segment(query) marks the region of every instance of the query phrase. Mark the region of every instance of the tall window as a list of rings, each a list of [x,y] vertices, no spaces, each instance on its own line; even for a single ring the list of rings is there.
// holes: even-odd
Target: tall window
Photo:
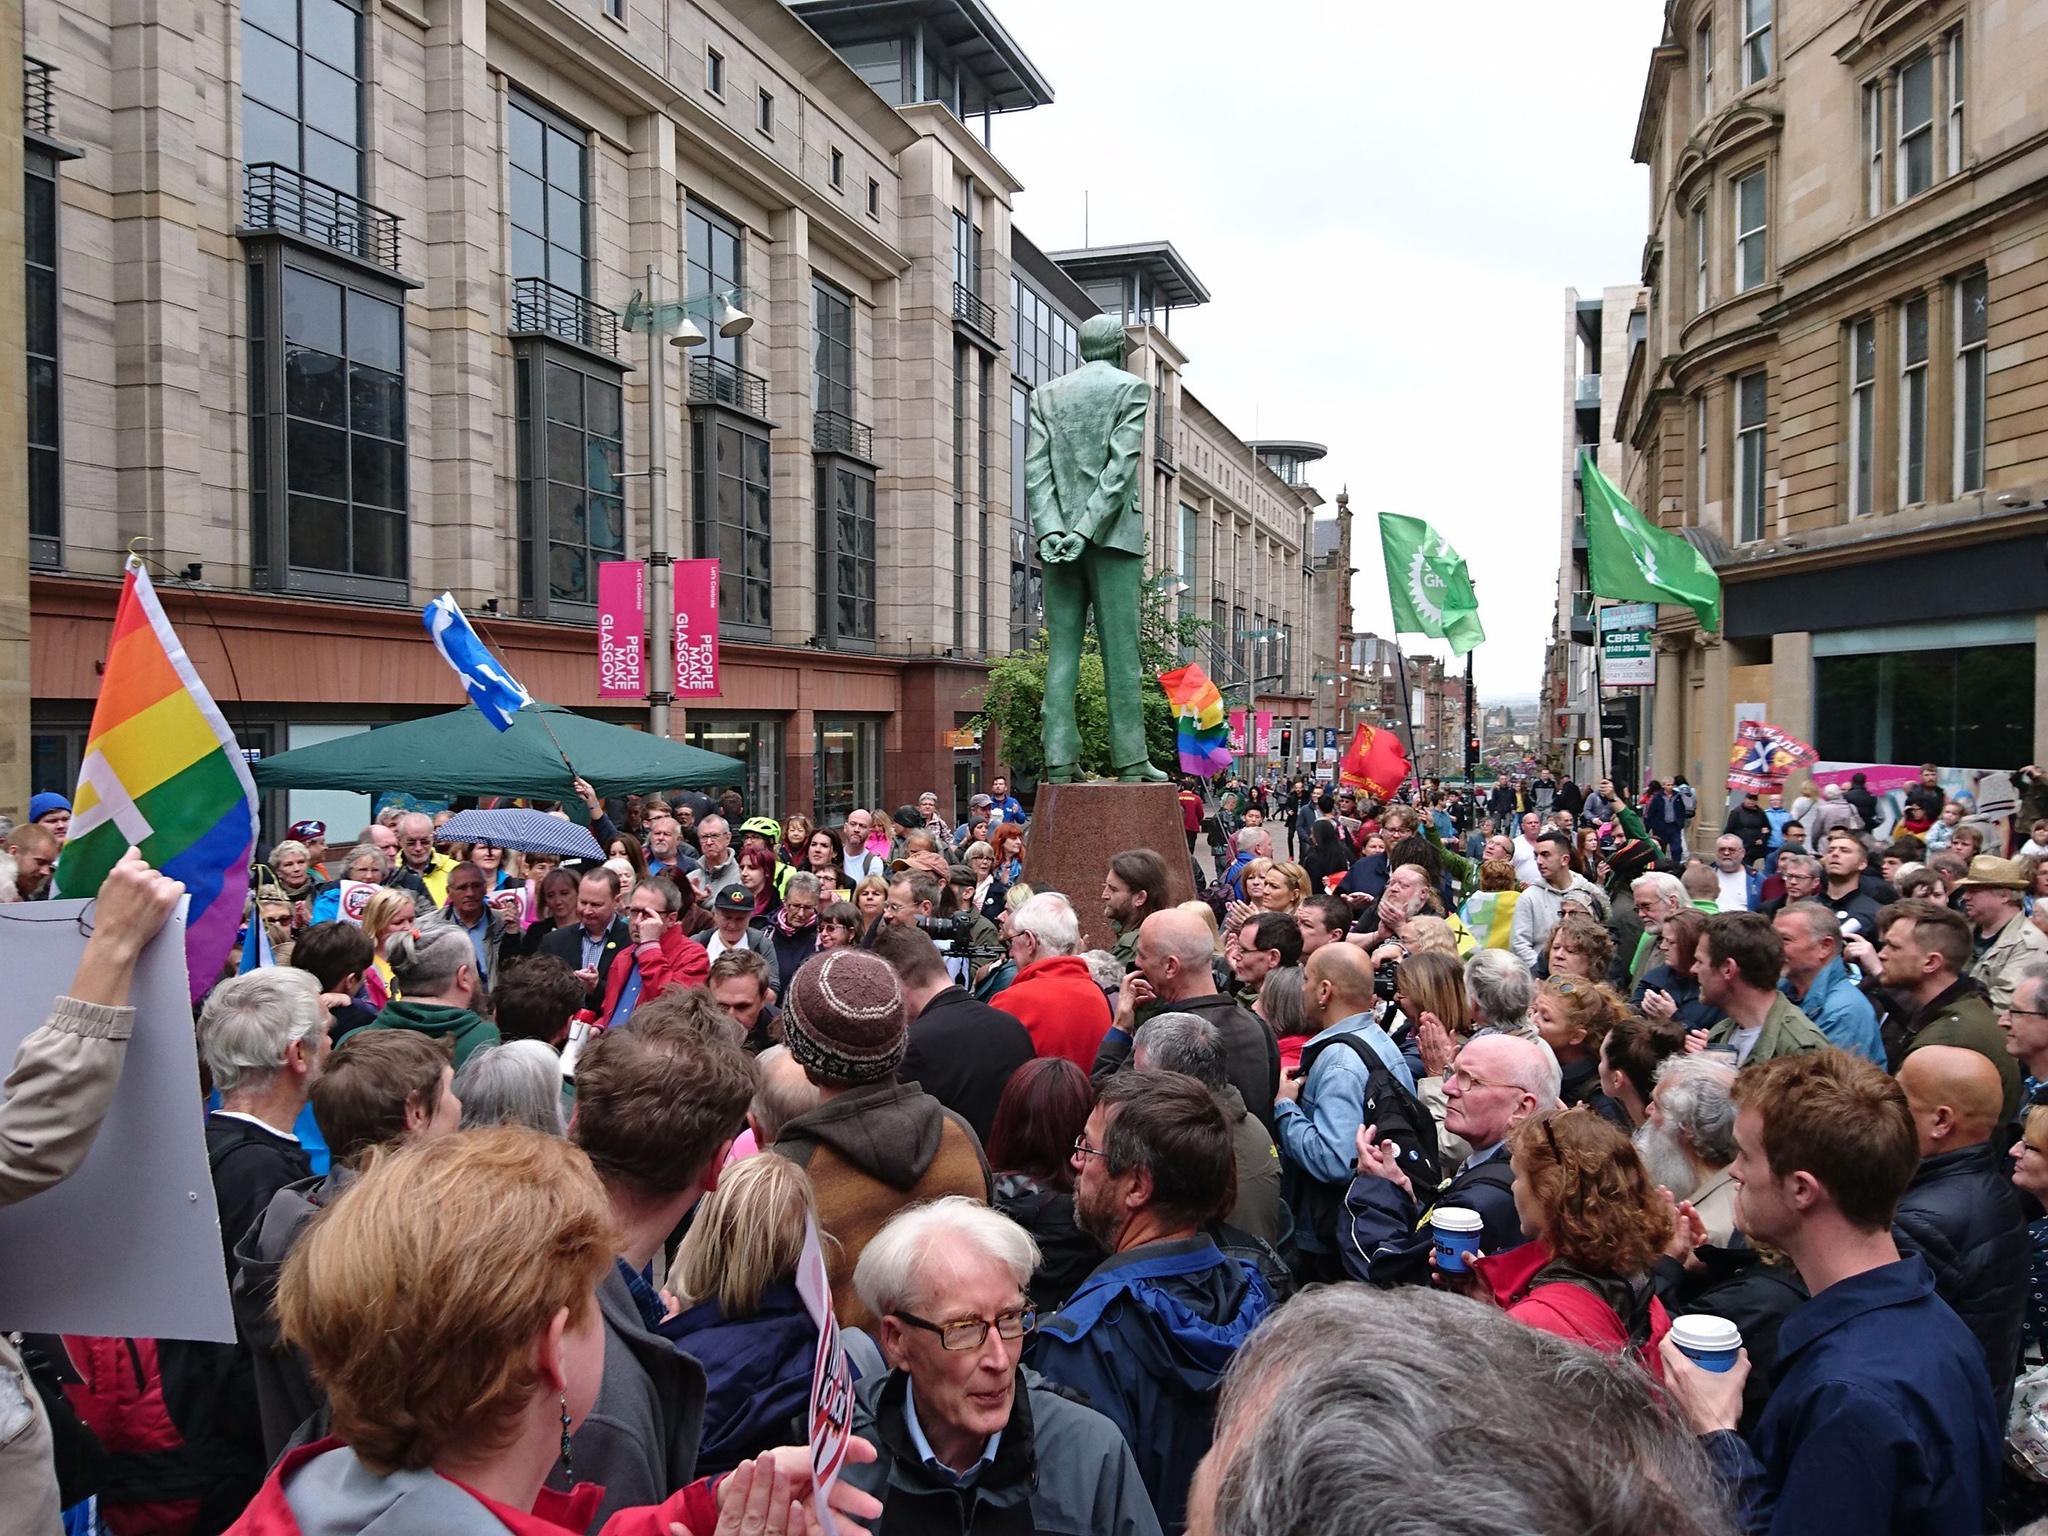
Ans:
[[[816,824],[828,827],[841,825],[852,808],[879,805],[883,798],[882,751],[882,721],[872,718],[818,715],[815,722],[814,777]]]
[[[744,282],[744,242],[739,225],[691,197],[685,209],[685,293],[696,295],[741,289]],[[742,363],[744,338],[720,336],[716,326],[708,326],[709,338],[701,354],[739,367]]]
[[[699,557],[719,559],[719,607],[721,632],[765,638],[771,626],[772,562],[770,444],[766,434],[725,413],[693,412],[692,427],[692,468],[695,546]]]
[[[626,540],[622,474],[622,391],[617,378],[538,356],[523,360],[519,378],[521,421],[532,422],[539,407],[541,439],[530,444],[533,483],[529,511],[534,552],[542,567],[532,573],[528,597],[540,612],[562,617],[559,605],[595,605],[597,562],[624,557]]]
[[[969,360],[967,346],[957,343],[954,352],[952,449],[953,503],[953,552],[954,646],[957,654],[966,650],[968,548],[967,461],[968,425],[967,414]]]
[[[1768,78],[1773,66],[1772,37],[1773,0],[1741,0],[1742,30],[1741,58],[1742,62],[1741,77],[1744,89]]]
[[[1904,506],[1924,501],[1926,492],[1926,445],[1928,418],[1928,302],[1924,296],[1906,300],[1900,307],[1899,321],[1900,369],[1900,501]]]
[[[992,359],[983,353],[979,359],[976,417],[977,433],[977,486],[980,528],[978,557],[979,565],[979,604],[978,647],[985,656],[990,648],[989,590],[991,575],[992,514],[991,509],[992,402],[994,375]]]
[[[1963,156],[1965,88],[1962,28],[1958,27],[1946,34],[1944,51],[1946,67],[1947,127],[1946,160],[1949,175],[1961,172]]]
[[[249,0],[241,8],[244,162],[249,165],[273,162],[357,197],[362,191],[361,13],[341,0]]]
[[[1885,159],[1886,145],[1884,115],[1884,88],[1882,80],[1873,80],[1863,86],[1861,128],[1865,164],[1865,194],[1867,211],[1874,214],[1885,206]]]
[[[1690,220],[1695,269],[1694,300],[1694,315],[1704,313],[1709,303],[1709,277],[1710,255],[1708,228],[1707,200],[1704,195],[1692,206]]]
[[[25,263],[26,434],[28,447],[29,547],[31,563],[42,567],[59,565],[62,532],[60,366],[60,288],[58,278],[58,193],[54,162],[47,156],[31,153],[26,171],[23,216]]]
[[[1712,20],[1701,21],[1696,28],[1694,50],[1694,68],[1696,117],[1703,118],[1712,112],[1714,105],[1713,77],[1714,67]]]
[[[852,301],[848,294],[821,279],[814,279],[814,404],[817,409],[851,417],[853,403],[853,362]]]
[[[1695,435],[1694,468],[1694,525],[1704,527],[1709,496],[1709,471],[1710,459],[1708,405],[1705,391],[1699,391],[1694,398]]]
[[[853,642],[871,644],[877,636],[875,487],[872,475],[836,455],[818,459],[816,492],[819,511],[819,634],[830,643]]]
[[[1199,511],[1183,502],[1179,508],[1178,546],[1176,567],[1178,580],[1183,589],[1179,596],[1177,609],[1179,617],[1185,620],[1193,617],[1196,610],[1195,590],[1199,537]]]
[[[1745,543],[1760,540],[1764,535],[1767,374],[1761,370],[1738,378],[1736,385],[1737,411],[1736,451],[1737,541]]]
[[[1737,292],[1743,292],[1762,284],[1766,276],[1767,202],[1767,171],[1759,168],[1735,182],[1736,226],[1734,248]]]
[[[1932,185],[1934,177],[1934,60],[1931,54],[1923,53],[1899,69],[1897,76],[1897,196],[1902,202]]]
[[[1022,383],[1012,383],[1011,402],[1010,615],[1010,650],[1027,649],[1043,626],[1043,575],[1029,521],[1025,476],[1030,392]]]
[[[515,96],[507,103],[510,190],[509,222],[511,226],[510,277],[538,277],[577,294],[588,294],[587,150],[581,131],[543,107]]]
[[[1982,272],[1963,277],[1954,286],[1956,307],[1955,426],[1955,491],[1958,496],[1984,489],[1985,409],[1986,405],[1988,310],[1987,277]]]
[[[1849,454],[1850,460],[1849,509],[1852,516],[1865,516],[1873,510],[1876,425],[1877,340],[1875,318],[1866,317],[1849,326],[1850,430]]]
[[[290,265],[251,262],[252,509],[256,518],[256,563],[287,584],[347,593],[401,590],[407,576],[407,472],[403,307],[343,280]],[[284,500],[281,549],[271,542],[279,499]]]

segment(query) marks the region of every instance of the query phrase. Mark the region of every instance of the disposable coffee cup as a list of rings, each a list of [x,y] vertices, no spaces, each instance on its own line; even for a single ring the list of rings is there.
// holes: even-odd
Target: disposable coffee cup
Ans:
[[[1467,1256],[1479,1250],[1484,1220],[1478,1212],[1463,1207],[1437,1207],[1431,1214],[1431,1224],[1439,1271],[1462,1274],[1468,1270]]]
[[[1679,1350],[1703,1369],[1724,1374],[1733,1368],[1742,1343],[1740,1331],[1731,1320],[1708,1315],[1685,1315],[1673,1321],[1670,1331],[1673,1341]]]

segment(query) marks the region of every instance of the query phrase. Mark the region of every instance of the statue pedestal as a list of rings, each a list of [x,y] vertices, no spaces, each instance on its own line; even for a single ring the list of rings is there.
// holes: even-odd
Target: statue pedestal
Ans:
[[[1170,902],[1192,900],[1195,892],[1176,784],[1123,782],[1042,783],[1037,792],[1025,853],[1023,878],[1035,891],[1051,889],[1068,897],[1080,917],[1084,949],[1111,948],[1116,935],[1102,911],[1100,893],[1113,855],[1140,846],[1156,852],[1168,866]]]

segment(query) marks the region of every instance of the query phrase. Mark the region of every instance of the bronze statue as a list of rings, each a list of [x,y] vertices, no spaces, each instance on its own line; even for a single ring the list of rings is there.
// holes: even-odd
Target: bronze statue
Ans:
[[[1071,782],[1079,777],[1080,743],[1075,717],[1075,693],[1085,627],[1091,607],[1103,660],[1112,766],[1123,781],[1163,781],[1167,776],[1148,761],[1138,640],[1145,543],[1139,497],[1149,385],[1120,366],[1124,352],[1122,320],[1106,314],[1085,320],[1078,336],[1084,365],[1037,388],[1030,400],[1025,478],[1031,525],[1044,568],[1044,597],[1050,652],[1045,687],[1042,739],[1046,782]]]

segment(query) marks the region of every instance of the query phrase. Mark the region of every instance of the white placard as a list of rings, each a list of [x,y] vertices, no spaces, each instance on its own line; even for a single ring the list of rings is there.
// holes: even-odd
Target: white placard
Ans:
[[[813,1471],[813,1507],[825,1536],[836,1536],[836,1523],[827,1501],[843,1467],[852,1430],[854,1403],[851,1369],[840,1339],[828,1274],[814,1220],[807,1220],[806,1236],[796,1275],[798,1291],[819,1330],[808,1421],[808,1435]]]

